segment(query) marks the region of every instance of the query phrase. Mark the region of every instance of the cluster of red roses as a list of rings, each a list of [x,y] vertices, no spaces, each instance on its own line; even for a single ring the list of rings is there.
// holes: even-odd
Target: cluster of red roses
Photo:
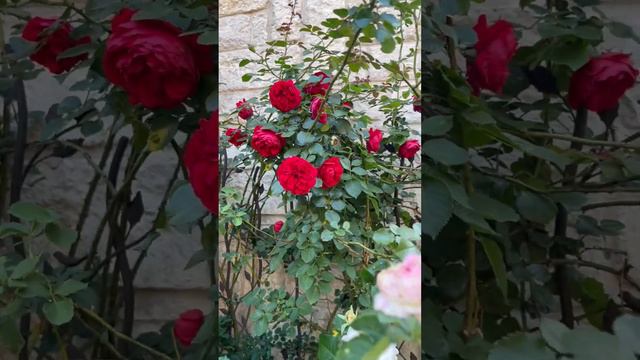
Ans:
[[[344,171],[339,158],[335,157],[330,157],[317,168],[301,157],[293,156],[285,159],[281,162],[276,171],[276,177],[284,190],[294,195],[307,195],[316,184],[316,177],[322,181],[322,189],[328,189],[338,185]],[[325,101],[326,93],[329,87],[330,76],[323,72],[314,72],[315,81],[311,81],[303,87],[303,92],[311,97],[309,111],[312,119],[322,124],[327,124],[327,114],[325,108]],[[269,90],[269,99],[272,106],[282,112],[289,112],[298,108],[302,102],[302,94],[292,80],[281,80],[274,83]],[[286,145],[286,139],[274,131],[256,125],[253,131],[250,142],[251,147],[261,156],[265,158],[272,158],[277,156]],[[369,152],[375,153],[379,151],[383,136],[381,130],[370,128],[366,147]],[[412,159],[420,148],[419,140],[407,140],[399,149],[399,157]],[[237,147],[246,142],[248,136],[239,129],[229,128],[225,133],[230,143]],[[238,116],[246,120],[253,116],[253,108],[243,99],[235,104],[239,111]],[[351,102],[346,102],[342,105],[348,108],[352,107]]]
[[[620,53],[606,53],[593,58],[572,75],[568,96],[569,103],[574,109],[583,108],[596,112],[603,112],[615,108],[626,91],[633,86],[640,71],[632,66],[629,55]],[[483,89],[490,90],[497,93],[501,92],[509,75],[509,64],[517,50],[517,40],[511,23],[503,20],[496,21],[493,25],[489,26],[485,15],[481,15],[474,29],[479,40],[475,44],[476,56],[475,61],[468,63],[467,78],[476,95]]]

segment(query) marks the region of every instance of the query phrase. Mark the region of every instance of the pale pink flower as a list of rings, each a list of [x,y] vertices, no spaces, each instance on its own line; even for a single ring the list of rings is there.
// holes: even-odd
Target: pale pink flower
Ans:
[[[377,276],[377,286],[379,290],[374,299],[374,308],[379,311],[390,316],[403,317],[415,316],[420,322],[421,316],[421,256],[418,254],[411,254],[400,263],[390,267],[380,272]]]

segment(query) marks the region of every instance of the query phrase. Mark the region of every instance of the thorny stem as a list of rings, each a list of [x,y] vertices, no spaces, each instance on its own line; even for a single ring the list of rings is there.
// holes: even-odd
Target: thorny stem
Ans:
[[[476,238],[474,229],[469,225],[466,236],[466,259],[467,275],[468,279],[465,303],[466,307],[464,317],[464,326],[463,333],[465,337],[469,339],[477,335],[479,331],[478,327],[479,305],[477,286],[476,269]],[[449,57],[449,65],[451,69],[458,70],[456,55],[455,45],[452,38],[447,37],[446,47]],[[471,175],[472,165],[468,162],[464,165],[463,180],[466,191],[470,196],[474,191]],[[452,26],[453,22],[452,17],[447,17],[447,25]]]

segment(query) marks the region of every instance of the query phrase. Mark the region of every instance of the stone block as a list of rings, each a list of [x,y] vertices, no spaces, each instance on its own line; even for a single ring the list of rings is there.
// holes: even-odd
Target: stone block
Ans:
[[[265,0],[223,0],[219,2],[219,6],[218,10],[221,17],[243,13],[252,12],[257,10],[261,10],[266,8],[269,1]]]

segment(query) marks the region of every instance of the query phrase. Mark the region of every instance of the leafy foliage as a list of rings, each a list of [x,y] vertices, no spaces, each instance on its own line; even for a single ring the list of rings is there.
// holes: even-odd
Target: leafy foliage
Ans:
[[[533,19],[533,26],[513,24],[521,42],[509,68],[510,75],[501,94],[485,92],[474,95],[459,64],[473,62],[476,33],[468,26],[476,21],[467,14],[475,5],[470,1],[428,1],[423,13],[426,30],[422,57],[425,82],[423,132],[425,163],[423,170],[423,204],[426,211],[422,225],[426,254],[425,333],[429,334],[422,345],[426,359],[555,359],[559,356],[579,359],[634,358],[631,338],[610,329],[638,322],[636,317],[626,315],[619,318],[621,308],[636,312],[630,293],[623,297],[627,285],[638,288],[625,266],[618,268],[588,261],[591,251],[611,251],[608,239],[624,234],[624,224],[616,220],[596,217],[591,210],[617,204],[596,199],[597,193],[622,193],[637,190],[637,178],[622,158],[634,163],[638,159],[637,146],[631,143],[635,134],[621,140],[608,129],[619,123],[600,114],[601,122],[590,117],[586,109],[574,110],[567,101],[570,77],[592,57],[610,46],[604,42],[606,32],[618,37],[638,39],[630,27],[608,19],[596,6],[598,1],[548,1],[542,7],[539,1],[520,1],[522,11]],[[602,283],[581,268],[592,268],[617,275],[622,282],[616,293],[606,292]],[[557,313],[562,317],[562,323],[552,320]],[[626,255],[616,252],[624,264]]]

